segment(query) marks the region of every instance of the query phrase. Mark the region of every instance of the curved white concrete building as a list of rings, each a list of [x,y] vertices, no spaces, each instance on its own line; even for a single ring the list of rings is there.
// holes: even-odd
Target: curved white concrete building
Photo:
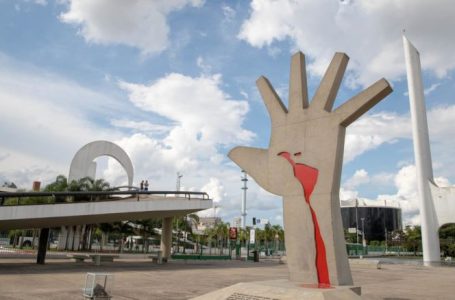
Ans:
[[[89,176],[87,177],[95,178],[96,170],[96,164],[95,159],[101,156],[110,156],[118,161],[127,173],[128,181],[128,185],[132,187],[134,176],[134,169],[131,161],[127,153],[119,146],[109,141],[94,141],[83,146],[75,155],[71,163],[69,172],[68,181],[76,180]]]

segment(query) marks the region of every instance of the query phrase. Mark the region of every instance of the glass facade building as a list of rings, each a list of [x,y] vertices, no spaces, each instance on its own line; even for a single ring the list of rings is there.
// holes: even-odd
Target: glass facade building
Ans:
[[[353,206],[342,206],[341,211],[343,226],[346,231],[349,228],[358,228],[359,232],[365,230],[365,239],[368,241],[385,241],[386,231],[389,233],[395,230],[402,230],[402,225],[401,208],[384,206]],[[362,225],[362,218],[364,224]]]

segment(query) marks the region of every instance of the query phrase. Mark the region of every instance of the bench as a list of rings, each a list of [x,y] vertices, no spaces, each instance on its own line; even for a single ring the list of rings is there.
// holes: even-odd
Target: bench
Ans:
[[[156,262],[157,264],[161,264],[163,263],[162,252],[161,250],[154,250],[156,251],[151,251],[149,256],[147,257],[152,259],[152,262]]]
[[[119,258],[119,256],[117,255],[108,255],[102,254],[104,255],[98,254],[91,254],[89,256],[96,265],[100,265],[102,261],[103,262],[113,262],[114,260],[114,258]]]
[[[75,260],[75,262],[80,263],[84,262],[86,260],[84,259],[88,259],[91,258],[87,255],[83,254],[68,254],[67,257]]]
[[[382,262],[380,260],[368,259],[349,259],[349,263],[352,265],[358,265],[364,267],[377,269],[381,269]]]

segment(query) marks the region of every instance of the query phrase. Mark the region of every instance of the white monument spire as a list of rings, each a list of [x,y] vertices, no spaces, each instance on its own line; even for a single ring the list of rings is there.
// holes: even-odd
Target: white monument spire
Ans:
[[[417,179],[418,201],[419,199],[422,236],[423,258],[425,264],[440,261],[440,249],[438,231],[438,222],[434,204],[430,187],[430,183],[433,183],[433,174],[428,129],[421,72],[420,57],[416,49],[403,34],[404,51],[405,55],[409,95],[411,116],[413,132],[413,139]]]

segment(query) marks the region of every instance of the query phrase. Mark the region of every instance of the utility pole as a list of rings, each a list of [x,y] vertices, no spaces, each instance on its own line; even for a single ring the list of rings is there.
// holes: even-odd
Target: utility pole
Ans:
[[[247,188],[248,190],[247,184],[248,180],[246,171],[244,170],[242,170],[242,172],[244,176],[240,178],[243,183],[243,188],[242,186],[243,194],[242,201],[241,215],[242,217],[241,222],[241,226],[244,230],[246,227],[246,214],[247,216],[246,210],[246,206]]]

